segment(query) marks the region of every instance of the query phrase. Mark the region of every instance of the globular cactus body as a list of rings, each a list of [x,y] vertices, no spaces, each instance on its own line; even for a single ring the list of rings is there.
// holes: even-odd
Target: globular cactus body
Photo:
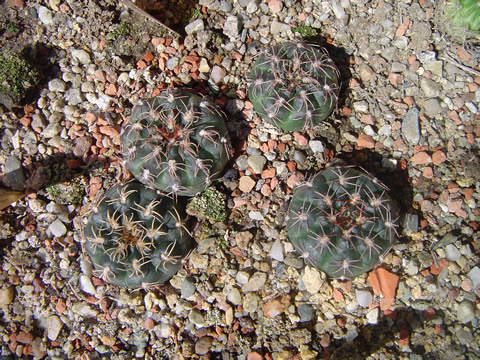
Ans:
[[[458,30],[464,31],[466,30],[470,32],[474,33],[478,36],[480,29],[480,2],[477,0],[446,0],[446,6],[445,6],[447,15],[451,18],[452,27],[456,28],[457,26]]]
[[[223,113],[213,104],[198,95],[182,89],[167,89],[157,96],[148,100],[140,102],[134,107],[129,121],[124,128],[122,135],[124,157],[128,168],[139,181],[169,194],[181,196],[192,196],[204,190],[220,173],[229,159],[231,147]]]
[[[181,261],[193,247],[193,242],[185,226],[183,218],[184,212],[172,199],[159,195],[158,190],[148,188],[136,181],[117,184],[105,193],[94,208],[84,229],[85,248],[91,259],[94,266],[94,274],[110,284],[132,288],[144,288],[165,283],[177,272],[181,265]]]
[[[333,278],[353,278],[371,269],[382,260],[397,240],[397,229],[398,209],[384,187],[379,181],[363,172],[350,167],[332,167],[318,173],[309,181],[295,189],[289,206],[287,226],[289,239],[307,264],[317,267]]]
[[[302,131],[318,125],[327,118],[337,104],[339,89],[339,74],[338,70],[324,49],[303,43],[286,42],[268,49],[259,55],[252,67],[250,75],[250,84],[248,91],[249,98],[260,117],[285,131]]]

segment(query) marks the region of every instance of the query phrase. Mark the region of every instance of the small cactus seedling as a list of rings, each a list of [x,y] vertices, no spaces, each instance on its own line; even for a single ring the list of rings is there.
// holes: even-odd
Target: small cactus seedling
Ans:
[[[250,75],[250,85],[248,89],[248,96],[260,117],[285,131],[302,131],[318,125],[327,118],[337,104],[339,89],[339,74],[338,70],[324,49],[299,42],[287,42],[268,49],[261,53],[253,65]]]
[[[177,272],[181,265],[181,261],[193,247],[193,242],[186,228],[183,218],[184,212],[172,199],[160,195],[157,189],[148,188],[136,181],[117,184],[105,193],[94,208],[87,221],[84,231],[85,248],[94,265],[94,274],[110,284],[132,288],[145,288],[165,283]]]
[[[182,89],[167,89],[157,96],[148,100],[139,102],[134,108],[129,121],[124,128],[122,136],[124,157],[128,168],[137,179],[143,183],[175,196],[192,196],[206,189],[211,182],[220,174],[229,159],[231,147],[223,113],[213,104],[202,97]]]
[[[351,279],[371,269],[382,260],[397,240],[397,229],[398,210],[395,204],[379,181],[363,172],[350,167],[332,167],[318,173],[305,183],[296,188],[289,206],[287,226],[289,238],[302,258],[310,265],[317,267],[331,277]]]

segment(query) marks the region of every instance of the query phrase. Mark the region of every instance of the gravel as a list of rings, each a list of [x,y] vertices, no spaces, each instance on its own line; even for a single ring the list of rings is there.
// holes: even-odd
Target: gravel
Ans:
[[[3,48],[32,56],[43,77],[27,106],[12,110],[0,108],[0,149],[2,185],[25,192],[26,196],[0,212],[1,259],[0,278],[0,355],[12,358],[139,358],[306,359],[351,357],[396,359],[447,358],[471,359],[480,357],[479,308],[480,284],[479,189],[480,85],[478,48],[447,33],[440,3],[431,0],[402,2],[255,0],[199,0],[197,4],[183,0],[162,12],[161,21],[186,35],[179,40],[156,23],[112,1],[34,1],[10,1],[0,5],[0,14],[8,14],[21,25],[19,33],[0,39]],[[165,286],[135,291],[112,287],[97,277],[83,251],[81,229],[95,199],[110,187],[128,176],[123,167],[120,132],[135,103],[169,86],[193,87],[219,104],[228,116],[228,128],[236,154],[214,185],[227,196],[227,221],[219,222],[197,220],[193,232],[198,244],[175,277]],[[335,159],[361,166],[384,181],[401,208],[400,240],[377,269],[350,281],[328,278],[296,254],[285,230],[286,212],[294,187]],[[283,134],[258,118],[247,95],[249,69],[259,52],[269,45],[302,38],[309,29],[320,35],[309,39],[326,48],[341,71],[342,87],[339,105],[325,123],[312,131]]]

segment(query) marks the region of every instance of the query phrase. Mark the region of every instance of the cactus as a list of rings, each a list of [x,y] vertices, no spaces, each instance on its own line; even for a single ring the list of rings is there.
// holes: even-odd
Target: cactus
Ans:
[[[463,31],[467,30],[467,31],[478,34],[480,30],[480,2],[477,0],[446,0],[446,4],[445,8],[447,14],[451,19],[452,26],[457,29]]]
[[[192,196],[206,189],[211,182],[220,174],[229,158],[231,150],[230,141],[225,123],[225,116],[217,107],[200,96],[183,89],[167,89],[157,96],[146,101],[139,102],[133,109],[129,121],[122,131],[123,153],[128,168],[139,181],[174,196]]]
[[[318,173],[305,183],[295,189],[288,210],[287,230],[289,238],[300,255],[308,264],[317,267],[331,277],[351,279],[373,268],[386,255],[397,240],[397,229],[398,209],[382,184],[375,178],[351,167],[332,167]]]
[[[85,248],[94,266],[94,273],[103,280],[111,284],[130,288],[146,288],[167,282],[177,272],[181,265],[181,261],[193,247],[193,242],[189,234],[183,219],[184,211],[170,198],[161,196],[158,190],[146,187],[137,181],[132,181],[125,183],[119,183],[107,191],[94,207],[84,229]]]
[[[272,47],[261,53],[253,65],[250,75],[250,85],[248,89],[248,95],[255,109],[262,118],[285,131],[303,131],[318,125],[327,118],[336,105],[339,91],[338,81],[339,77],[338,70],[324,49],[303,43],[286,42]]]

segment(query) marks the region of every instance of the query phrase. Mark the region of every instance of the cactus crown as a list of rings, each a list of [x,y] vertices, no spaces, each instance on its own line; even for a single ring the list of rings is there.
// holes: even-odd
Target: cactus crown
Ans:
[[[139,102],[134,108],[129,121],[123,129],[123,151],[127,166],[136,178],[140,181],[170,194],[182,196],[191,196],[204,190],[219,174],[229,159],[231,148],[223,114],[217,107],[200,96],[183,89],[167,89],[156,97],[143,102]]]
[[[183,220],[184,211],[169,198],[160,196],[158,191],[147,187],[135,181],[120,183],[109,189],[98,202],[88,219],[84,230],[85,248],[91,259],[95,268],[94,273],[103,280],[112,284],[132,288],[147,287],[165,283],[175,274],[181,265],[180,260],[185,257],[193,247],[193,243]]]
[[[386,255],[397,240],[396,232],[398,215],[397,207],[378,180],[358,170],[348,167],[334,167],[319,172],[311,180],[295,189],[288,211],[287,229],[290,240],[305,261],[335,278],[353,278],[371,269]]]
[[[250,75],[250,85],[248,89],[248,95],[260,117],[285,131],[303,131],[318,125],[329,115],[336,105],[339,91],[338,81],[339,77],[338,70],[324,49],[299,42],[287,42],[268,49],[261,53],[253,65]]]

